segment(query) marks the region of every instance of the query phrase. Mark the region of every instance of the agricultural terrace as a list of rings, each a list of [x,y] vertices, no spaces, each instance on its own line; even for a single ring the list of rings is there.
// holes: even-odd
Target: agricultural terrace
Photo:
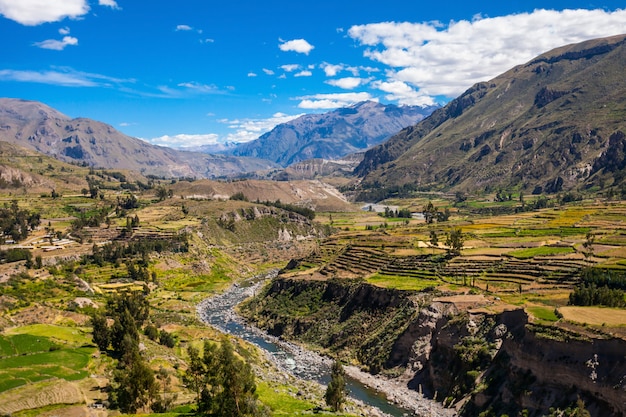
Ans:
[[[607,202],[585,201],[537,210],[498,215],[473,213],[477,206],[486,214],[495,203],[475,203],[458,207],[441,198],[404,201],[404,207],[412,211],[419,211],[431,200],[436,207],[448,208],[452,215],[447,221],[427,223],[420,219],[385,218],[379,213],[366,210],[358,213],[332,213],[318,215],[319,219],[333,225],[338,231],[330,237],[320,241],[318,247],[309,255],[291,263],[290,268],[283,271],[282,275],[307,279],[326,279],[331,278],[364,279],[373,285],[404,290],[437,290],[447,294],[484,294],[486,300],[480,308],[490,311],[523,307],[537,320],[548,323],[567,322],[595,326],[608,334],[626,335],[626,320],[617,319],[624,310],[602,307],[567,307],[570,293],[580,283],[582,270],[590,267],[620,273],[626,272],[626,204],[622,202]],[[446,240],[450,232],[458,229],[462,231],[463,245],[458,256],[450,255]],[[402,206],[402,200],[388,202],[390,206]],[[587,309],[591,314],[586,318]]]

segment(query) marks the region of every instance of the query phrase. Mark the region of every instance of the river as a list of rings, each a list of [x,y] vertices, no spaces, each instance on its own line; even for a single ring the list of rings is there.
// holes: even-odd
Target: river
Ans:
[[[226,333],[232,334],[258,346],[273,358],[273,362],[282,370],[302,379],[316,381],[326,385],[330,379],[330,367],[333,361],[297,345],[281,340],[245,323],[234,311],[235,306],[256,293],[266,281],[276,276],[276,271],[269,274],[257,277],[244,283],[234,285],[224,292],[216,296],[204,300],[198,305],[197,310],[202,321]],[[389,416],[398,417],[416,415],[389,402],[384,395],[367,387],[357,380],[347,376],[349,396],[377,409]]]

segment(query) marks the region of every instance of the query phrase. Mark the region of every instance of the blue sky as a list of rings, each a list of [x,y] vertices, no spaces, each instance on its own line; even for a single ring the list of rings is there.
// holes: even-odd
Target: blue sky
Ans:
[[[3,41],[0,62],[0,96],[42,101],[71,117],[87,117],[102,121],[127,134],[167,146],[180,147],[227,141],[241,142],[254,139],[272,127],[304,113],[320,112],[370,99],[385,103],[423,105],[447,102],[478,81],[487,80],[554,47],[593,38],[626,33],[626,11],[619,1],[448,1],[444,2],[345,0],[305,2],[297,0],[242,1],[180,0],[0,0],[0,37]]]

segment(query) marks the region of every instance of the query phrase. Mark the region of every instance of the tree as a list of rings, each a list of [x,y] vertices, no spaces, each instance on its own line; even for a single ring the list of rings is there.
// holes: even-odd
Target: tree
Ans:
[[[202,415],[228,417],[249,416],[253,417],[267,415],[268,410],[257,401],[256,386],[253,373],[250,365],[237,357],[232,344],[225,335],[221,340],[219,349],[215,344],[207,341],[204,348],[204,356],[200,366],[199,356],[190,348],[190,365],[187,372],[187,382],[195,385],[196,394],[199,389],[198,412]]]
[[[435,218],[437,211],[437,210],[430,200],[427,205],[424,207],[423,212],[424,217],[427,224],[431,224]]]
[[[438,238],[437,234],[435,230],[430,230],[430,242],[433,248],[438,246]]]
[[[161,201],[162,201],[168,198],[169,194],[167,189],[163,186],[159,186],[156,190],[156,195],[158,200]]]
[[[585,257],[588,261],[594,254],[594,250],[593,246],[595,242],[595,236],[590,230],[586,235],[586,239],[582,246],[586,249],[583,252],[583,253]]]
[[[146,406],[155,398],[158,392],[158,386],[155,380],[154,373],[151,369],[140,356],[135,356],[131,363],[127,363],[121,360],[118,365],[118,369],[114,371],[111,395],[112,402],[124,413],[134,413]]]
[[[325,397],[326,404],[335,412],[340,411],[344,402],[345,402],[347,395],[345,373],[343,367],[338,361],[335,361],[332,366],[331,373],[331,380],[326,390]]]
[[[453,255],[460,255],[460,252],[463,247],[464,237],[460,228],[455,228],[450,231],[447,235],[446,241],[446,245],[450,254]]]
[[[185,386],[193,390],[196,394],[196,403],[200,404],[201,392],[203,391],[204,387],[205,376],[206,370],[203,359],[200,357],[198,349],[192,346],[188,346],[187,352],[189,356],[188,367],[184,375],[183,380]],[[205,356],[208,349],[205,348]],[[208,346],[205,342],[205,347]]]
[[[93,330],[92,334],[94,343],[96,344],[101,351],[106,351],[110,343],[110,332],[107,323],[107,319],[105,315],[101,313],[96,312],[91,318],[91,322]]]

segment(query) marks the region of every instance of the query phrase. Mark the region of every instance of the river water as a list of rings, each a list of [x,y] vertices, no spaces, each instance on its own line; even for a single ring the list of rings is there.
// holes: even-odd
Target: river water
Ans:
[[[234,312],[234,307],[247,298],[254,295],[267,280],[276,276],[276,272],[261,276],[242,284],[232,286],[223,293],[205,300],[198,305],[197,310],[202,321],[222,331],[239,337],[261,348],[273,357],[273,362],[282,370],[303,379],[316,381],[326,385],[330,379],[331,360],[315,353],[304,349],[297,345],[281,340],[247,324]],[[388,402],[383,395],[365,386],[358,381],[347,377],[347,383],[350,396],[366,404],[377,408],[385,414],[395,417],[408,416],[413,414]]]

